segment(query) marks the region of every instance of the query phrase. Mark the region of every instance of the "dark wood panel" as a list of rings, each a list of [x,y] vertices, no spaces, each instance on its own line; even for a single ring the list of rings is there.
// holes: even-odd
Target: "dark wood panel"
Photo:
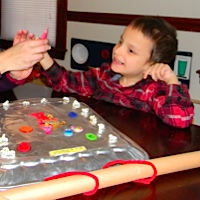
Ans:
[[[103,24],[120,25],[126,25],[135,18],[142,16],[142,15],[119,14],[103,13],[82,12],[71,11],[67,11],[67,20],[70,21],[84,22],[91,23]],[[179,30],[185,31],[200,32],[200,19],[192,18],[186,18],[170,17],[160,16],[173,25]]]
[[[57,0],[57,4],[58,4],[57,8],[57,12],[56,37],[56,44],[55,48],[52,48],[49,53],[51,56],[51,57],[64,60],[66,51],[66,35],[67,29],[66,22],[67,18],[66,13],[68,4],[68,0]]]

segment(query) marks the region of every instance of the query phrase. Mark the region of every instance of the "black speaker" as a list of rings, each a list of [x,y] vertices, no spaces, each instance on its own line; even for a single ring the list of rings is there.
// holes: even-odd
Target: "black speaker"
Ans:
[[[71,40],[71,68],[74,69],[82,70],[86,71],[91,67],[98,67],[102,65],[102,63],[107,62],[109,62],[109,64],[112,60],[112,50],[115,44],[111,43],[102,42],[96,41],[85,40],[81,39],[73,38]]]

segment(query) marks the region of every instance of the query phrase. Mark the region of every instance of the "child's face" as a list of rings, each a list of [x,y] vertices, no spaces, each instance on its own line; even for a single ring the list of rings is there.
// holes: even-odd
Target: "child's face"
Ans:
[[[130,77],[140,80],[143,76],[143,71],[149,67],[150,67],[150,61],[149,61],[151,53],[153,47],[153,43],[151,39],[147,37],[145,37],[141,31],[136,29],[134,29],[130,26],[127,26],[124,31],[119,42],[120,43],[117,43],[113,49],[113,57],[112,55],[113,60],[111,66],[111,67],[114,72],[122,74],[123,76]]]

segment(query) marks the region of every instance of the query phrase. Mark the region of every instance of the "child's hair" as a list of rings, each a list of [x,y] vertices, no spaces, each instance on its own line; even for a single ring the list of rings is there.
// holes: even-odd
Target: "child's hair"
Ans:
[[[150,61],[154,63],[164,63],[168,64],[173,60],[175,55],[177,51],[178,42],[176,37],[177,37],[176,29],[170,24],[164,20],[160,18],[159,17],[155,18],[148,16],[144,17],[141,17],[134,20],[129,24],[132,28],[140,30],[145,36],[151,39],[154,43],[153,48],[151,54]]]

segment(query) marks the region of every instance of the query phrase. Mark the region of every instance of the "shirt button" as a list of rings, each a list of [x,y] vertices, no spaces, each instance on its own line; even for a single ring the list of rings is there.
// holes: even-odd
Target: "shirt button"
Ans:
[[[183,93],[183,89],[181,88],[180,88],[177,90],[181,93]]]

